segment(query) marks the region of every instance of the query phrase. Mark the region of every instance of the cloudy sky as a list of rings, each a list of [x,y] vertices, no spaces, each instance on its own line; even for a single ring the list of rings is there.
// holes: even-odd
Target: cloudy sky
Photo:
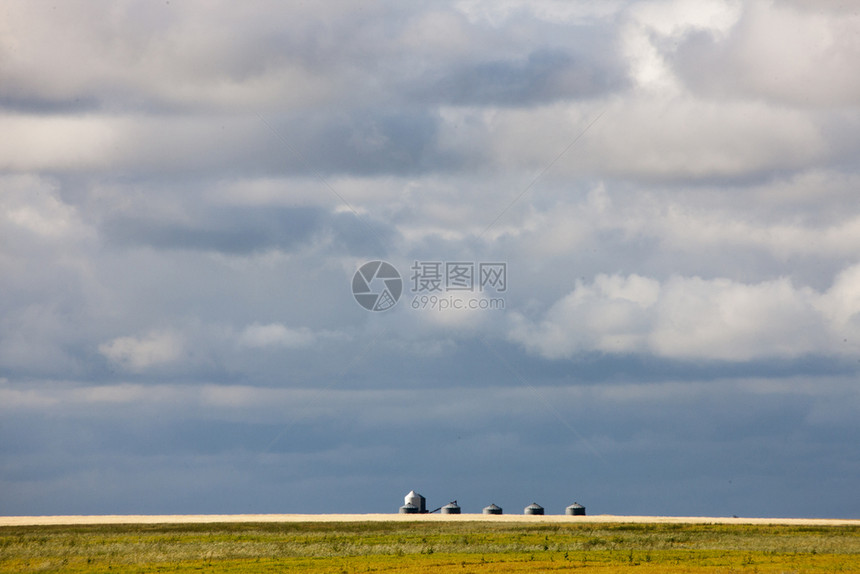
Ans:
[[[832,0],[673,1],[243,2],[12,2],[0,7],[0,514],[396,512],[410,488],[423,493],[434,508],[456,498],[467,513],[494,502],[513,514],[535,500],[555,514],[577,500],[591,513],[703,515],[859,517],[860,465],[860,16],[855,3]],[[374,259],[390,262],[402,276],[402,295],[394,308],[371,312],[351,294],[355,270]],[[465,264],[476,273],[470,291],[447,282],[446,263]],[[480,264],[505,263],[506,285],[479,281]],[[377,294],[386,284],[376,277],[367,286]]]

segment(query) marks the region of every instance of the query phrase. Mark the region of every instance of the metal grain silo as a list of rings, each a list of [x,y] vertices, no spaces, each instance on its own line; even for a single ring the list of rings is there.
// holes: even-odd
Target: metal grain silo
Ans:
[[[524,509],[524,514],[529,515],[544,515],[544,508],[536,503],[532,503]]]
[[[456,500],[446,505],[441,508],[441,514],[461,514],[461,509]]]
[[[502,508],[501,508],[494,504],[491,504],[483,509],[483,514],[488,515],[499,515],[503,514]]]
[[[412,490],[405,496],[404,501],[405,499],[404,506],[412,505],[416,507],[418,513],[426,513],[426,498]]]
[[[576,502],[573,503],[573,504],[567,507],[565,513],[566,515],[577,516],[582,515],[583,517],[586,513],[586,510],[584,506]]]
[[[408,514],[419,513],[419,508],[412,504],[408,503],[400,507],[399,512],[401,514]]]

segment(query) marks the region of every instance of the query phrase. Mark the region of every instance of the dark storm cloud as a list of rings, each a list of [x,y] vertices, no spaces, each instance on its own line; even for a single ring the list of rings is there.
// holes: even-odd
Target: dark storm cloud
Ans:
[[[287,512],[362,512],[397,508],[402,483],[417,483],[427,496],[459,498],[474,512],[492,499],[506,508],[522,507],[536,497],[548,508],[563,508],[572,496],[610,513],[681,514],[685,512],[779,516],[787,506],[775,492],[751,500],[747,493],[761,481],[777,484],[784,472],[798,479],[784,485],[782,494],[801,494],[803,481],[814,480],[821,463],[850,476],[852,463],[844,460],[834,467],[827,459],[851,450],[858,422],[846,412],[823,425],[816,412],[827,413],[851,380],[823,379],[772,384],[769,380],[627,384],[621,387],[596,385],[576,389],[550,388],[536,382],[534,388],[461,387],[444,392],[429,387],[390,392],[328,390],[322,397],[249,387],[215,388],[123,387],[33,388],[19,399],[4,388],[4,399],[25,400],[14,426],[37,437],[29,443],[51,454],[50,460],[21,453],[13,435],[0,437],[0,451],[17,456],[4,474],[7,491],[18,494],[5,508],[61,509],[72,513],[91,508],[140,511],[142,498],[157,506],[173,501],[175,512],[194,512],[201,488],[208,499],[220,492],[225,501],[217,511],[280,511],[271,505],[284,504]],[[791,501],[792,516],[816,516],[825,508],[829,516],[850,516],[856,505],[811,499]],[[309,480],[352,484],[352,497],[333,506],[330,498],[308,500],[303,483]],[[141,464],[147,469],[114,490],[113,480]],[[151,472],[173,485],[163,493],[150,492]],[[35,477],[44,482],[40,501],[26,487]],[[212,465],[243,471],[215,474],[204,471]],[[792,449],[780,458],[771,454],[788,440]],[[825,481],[844,489],[844,479],[834,475]],[[413,453],[407,466],[395,453]],[[737,484],[728,501],[728,482]],[[52,398],[64,404],[44,404]],[[242,410],[229,406],[239,400]]]
[[[368,216],[361,216],[350,212],[342,211],[331,216],[329,223],[333,238],[333,250],[338,253],[345,253],[356,256],[362,256],[372,259],[387,256],[402,239],[397,230],[387,223]]]
[[[562,100],[574,100],[604,95],[624,88],[627,84],[624,70],[611,62],[579,54],[573,54],[553,49],[544,49],[531,52],[526,58],[488,61],[454,66],[429,79],[425,88],[410,95],[415,99],[457,105],[480,105],[527,106],[550,103]]]
[[[0,96],[0,110],[16,113],[48,115],[55,114],[72,114],[99,111],[102,107],[102,102],[95,96],[89,95],[62,100],[48,99],[44,98]]]
[[[105,121],[112,143],[102,152],[92,152],[91,160],[101,171],[116,180],[148,182],[163,181],[166,187],[176,180],[188,179],[194,182],[276,175],[287,177],[315,176],[322,177],[347,174],[363,177],[381,175],[404,176],[455,170],[469,160],[445,149],[439,132],[442,119],[436,110],[417,107],[355,108],[346,104],[331,111],[283,114],[235,115],[227,117],[209,114],[173,115],[152,115],[145,122],[134,116],[109,116]],[[60,158],[60,164],[51,171],[81,177],[79,169],[72,169]],[[27,154],[27,162],[51,162],[49,151],[38,156]],[[73,132],[66,136],[78,142],[88,137],[87,133]],[[52,149],[56,141],[46,141],[43,148]]]
[[[280,172],[295,173],[319,172],[325,175],[347,173],[363,176],[380,174],[405,175],[447,170],[457,168],[464,160],[439,148],[438,131],[441,118],[433,110],[421,108],[382,108],[352,109],[347,107],[334,113],[307,114],[272,123],[279,137],[279,142],[287,144],[273,149],[281,153],[279,167],[271,166]]]
[[[192,222],[187,224],[144,218],[134,218],[127,215],[107,220],[104,225],[105,236],[109,242],[127,246],[147,246],[159,249],[179,249],[221,252],[231,254],[244,254],[276,248],[288,251],[297,246],[310,240],[320,229],[325,217],[323,211],[317,208],[235,208],[211,211],[205,215],[198,214]]]
[[[246,255],[275,249],[288,252],[329,237],[335,252],[368,256],[384,256],[397,241],[397,233],[390,225],[369,216],[362,216],[346,211],[332,213],[317,207],[262,207],[235,206],[216,209],[208,208],[205,213],[196,213],[189,222],[171,222],[149,216],[134,217],[128,214],[106,218],[101,228],[107,243],[120,247],[137,247],[144,246],[159,250],[211,251],[232,255]]]

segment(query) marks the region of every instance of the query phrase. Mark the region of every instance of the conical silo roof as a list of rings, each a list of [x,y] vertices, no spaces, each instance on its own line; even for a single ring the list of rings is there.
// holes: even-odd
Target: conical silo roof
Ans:
[[[422,513],[426,512],[426,501],[425,497],[412,490],[404,497],[404,505],[413,505],[418,508],[418,512]]]

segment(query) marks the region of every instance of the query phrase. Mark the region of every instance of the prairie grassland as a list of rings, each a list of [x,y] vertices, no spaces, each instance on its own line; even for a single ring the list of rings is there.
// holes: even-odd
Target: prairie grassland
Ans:
[[[245,573],[258,572],[425,572],[525,572],[582,569],[592,572],[860,572],[860,526],[812,526],[689,524],[531,524],[454,521],[450,522],[367,522],[156,524],[25,526],[0,526],[0,573],[39,572],[138,573],[177,572]]]

